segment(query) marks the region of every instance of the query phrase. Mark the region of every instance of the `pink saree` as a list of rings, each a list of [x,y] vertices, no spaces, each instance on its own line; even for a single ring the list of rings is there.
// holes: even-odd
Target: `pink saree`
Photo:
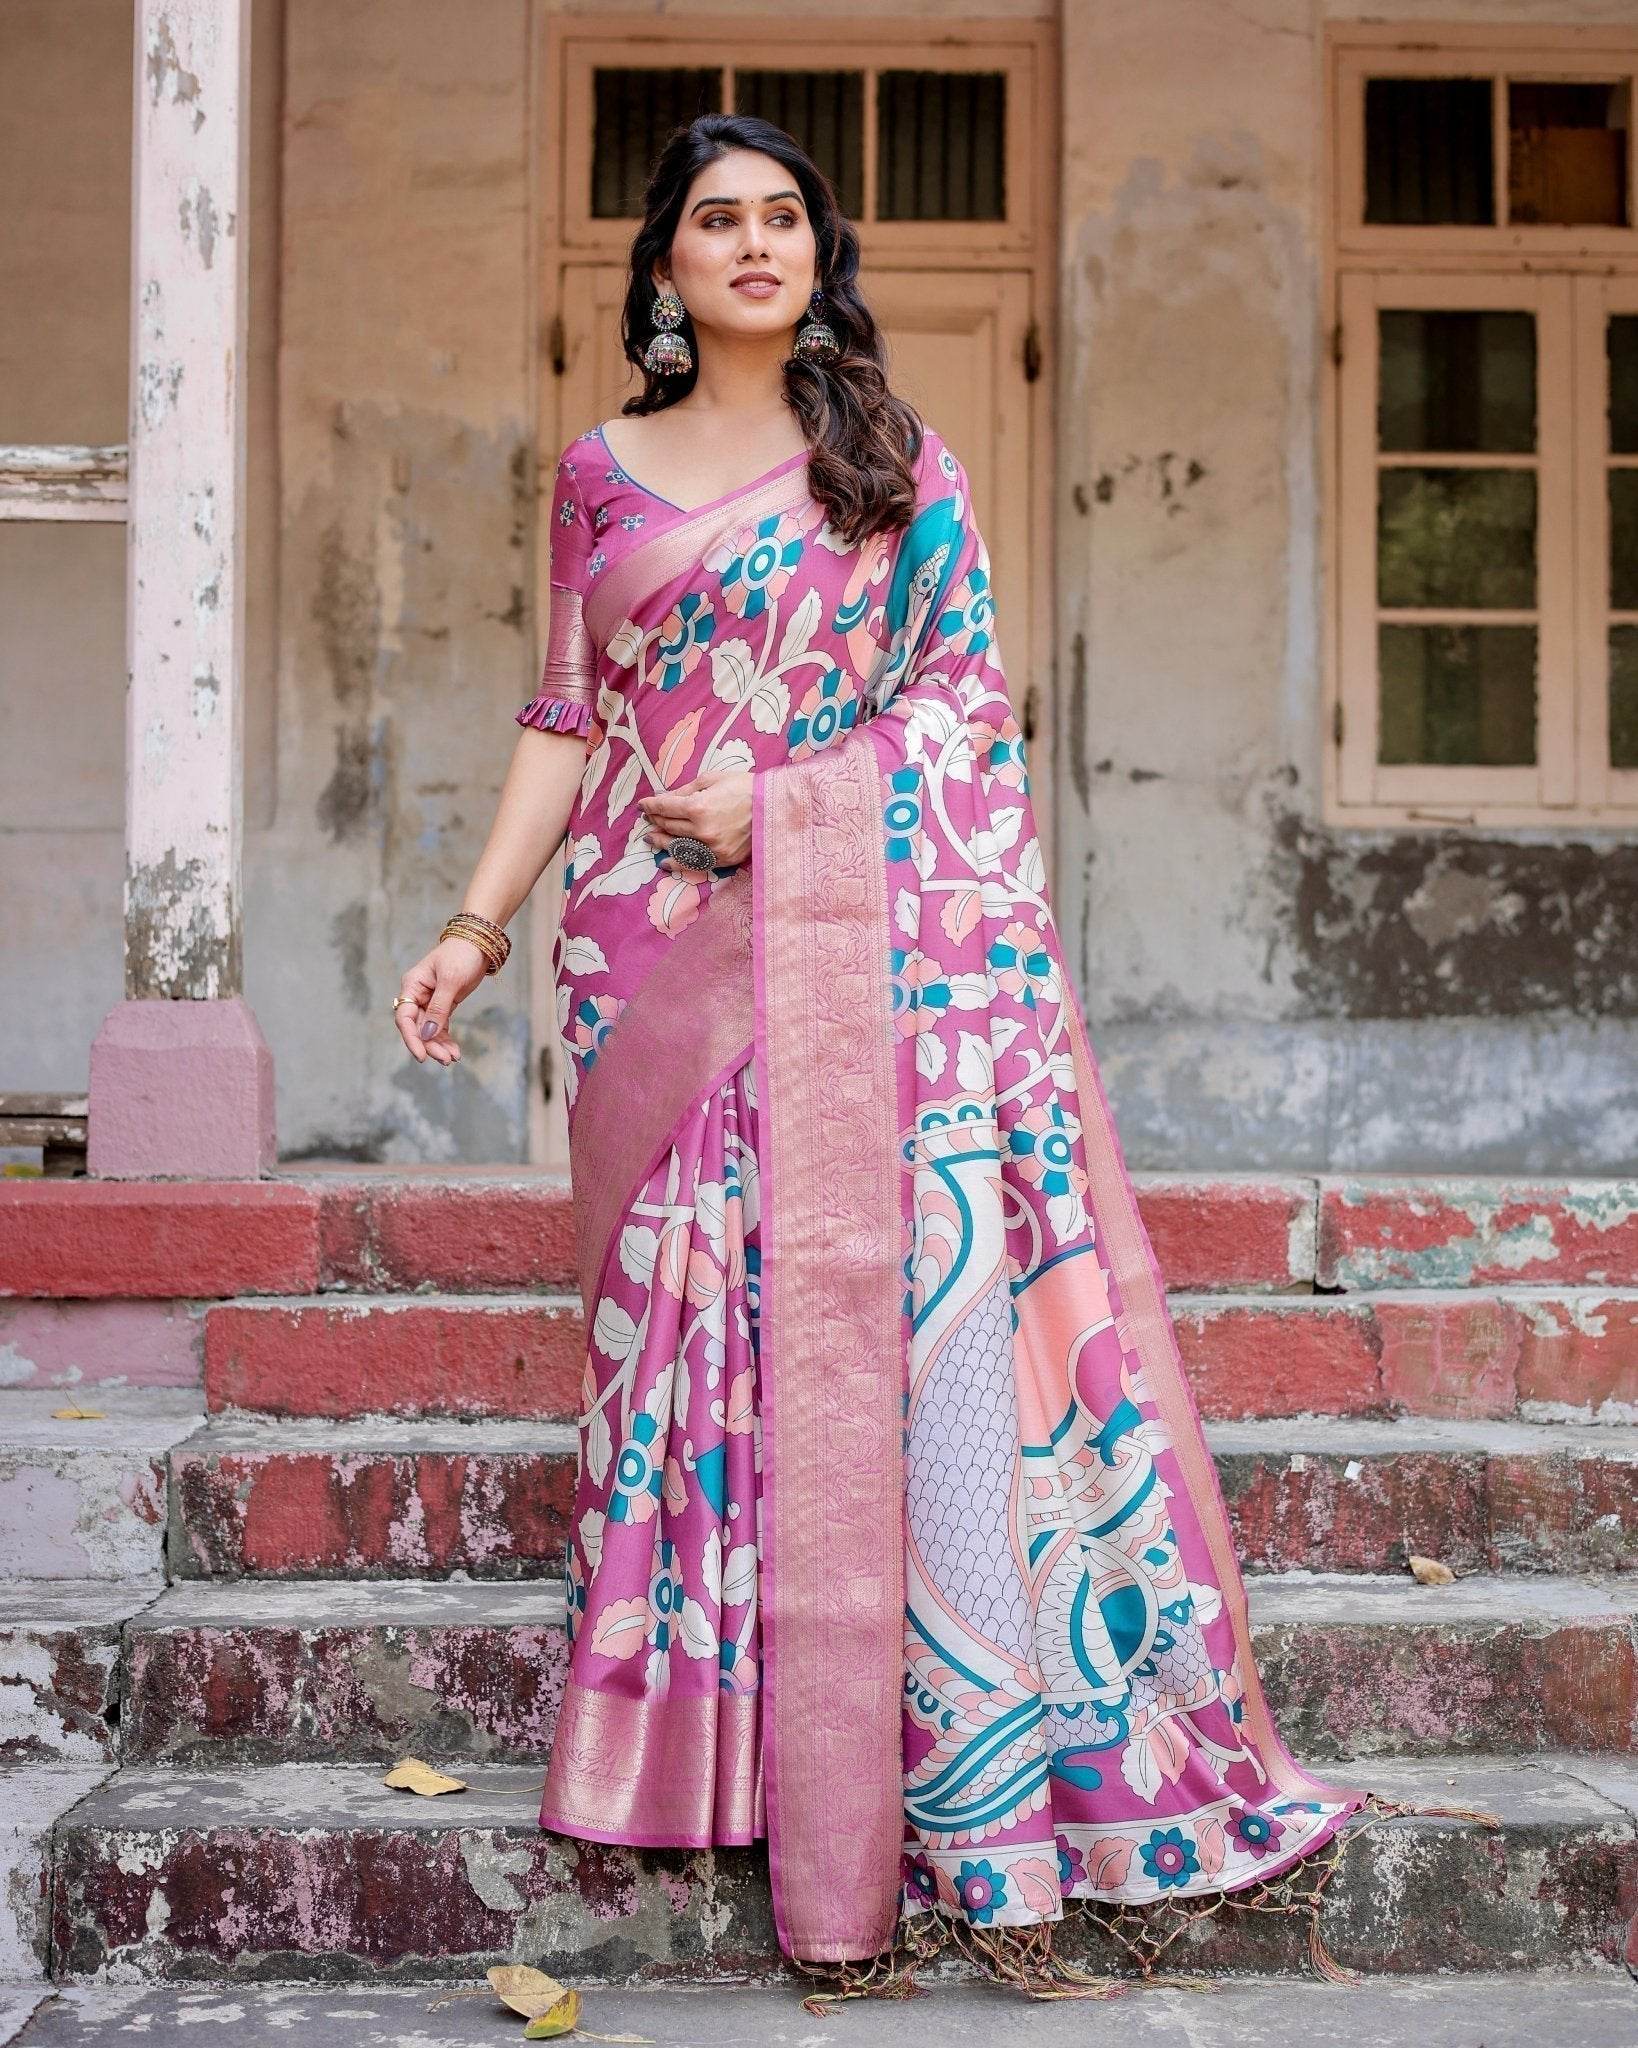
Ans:
[[[805,456],[698,510],[670,506],[622,471],[595,430],[564,450],[554,490],[550,643],[541,690],[519,722],[585,736],[587,760],[570,824],[556,974],[588,1341],[567,1574],[571,1669],[542,1794],[541,1825],[601,1842],[702,1846],[766,1839],[783,1951],[815,1962],[877,1955],[907,1916],[935,1911],[983,1928],[1061,1920],[1067,1900],[1180,1901],[1254,1886],[1314,1853],[1363,1802],[1302,1772],[1272,1727],[1251,1653],[1241,1575],[1152,1254],[1058,939],[996,637],[986,555],[960,462],[930,430],[918,456],[918,512],[907,530],[846,546],[808,492]],[[727,767],[755,772],[752,857],[698,884],[667,875],[644,838],[638,795]]]

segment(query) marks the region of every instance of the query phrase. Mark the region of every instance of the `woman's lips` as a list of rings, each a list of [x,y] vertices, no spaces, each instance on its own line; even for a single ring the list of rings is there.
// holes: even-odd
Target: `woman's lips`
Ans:
[[[782,287],[778,281],[762,278],[747,278],[733,281],[732,288],[754,298],[767,298],[776,295]]]

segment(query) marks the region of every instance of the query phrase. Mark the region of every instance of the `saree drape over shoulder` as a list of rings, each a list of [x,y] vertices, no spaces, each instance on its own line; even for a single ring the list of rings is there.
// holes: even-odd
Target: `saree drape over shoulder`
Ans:
[[[672,506],[625,473],[595,431],[563,451],[554,496],[549,657],[522,723],[584,735],[588,758],[571,819],[556,971],[588,1340],[568,1578],[571,1668],[544,1788],[541,1824],[596,1841],[700,1846],[768,1839],[777,1930],[785,1953],[817,1962],[877,1954],[903,1915],[934,1910],[991,1928],[1061,1919],[1066,1899],[1177,1900],[1249,1887],[1313,1853],[1362,1802],[1298,1768],[1270,1723],[1251,1653],[1242,1578],[1156,1267],[1058,939],[997,640],[987,560],[961,463],[930,429],[918,454],[918,510],[908,529],[846,545],[808,492],[805,455],[701,509]],[[666,874],[645,838],[639,795],[730,767],[755,773],[751,859],[697,883]]]

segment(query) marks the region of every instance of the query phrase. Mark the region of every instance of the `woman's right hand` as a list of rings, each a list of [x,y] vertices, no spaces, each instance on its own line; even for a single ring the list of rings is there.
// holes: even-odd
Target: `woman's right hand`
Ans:
[[[403,976],[395,1018],[398,1030],[413,1057],[423,1064],[429,1059],[447,1066],[461,1058],[459,1046],[449,1037],[449,1020],[454,1008],[482,982],[487,970],[484,955],[472,941],[454,937],[441,941]]]

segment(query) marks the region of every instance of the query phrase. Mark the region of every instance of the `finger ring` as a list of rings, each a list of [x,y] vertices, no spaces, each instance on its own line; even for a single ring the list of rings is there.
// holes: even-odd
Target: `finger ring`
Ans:
[[[401,996],[395,1000],[392,1007],[394,1016],[396,1016],[396,1009],[406,1004],[415,1005],[416,998]]]
[[[695,872],[710,873],[717,864],[711,848],[697,837],[681,836],[672,840],[666,848],[666,853],[678,866]]]

